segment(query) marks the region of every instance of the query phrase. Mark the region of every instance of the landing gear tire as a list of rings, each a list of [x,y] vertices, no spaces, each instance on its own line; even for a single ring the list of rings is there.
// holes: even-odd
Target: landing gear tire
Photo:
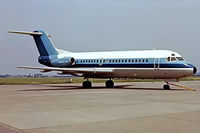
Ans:
[[[91,88],[92,87],[92,83],[89,81],[84,81],[82,85],[82,88]]]
[[[114,82],[112,80],[108,80],[108,82],[107,80],[105,84],[107,88],[113,88],[114,86]]]
[[[163,87],[164,90],[170,90],[171,89],[169,85],[167,84],[166,83]]]

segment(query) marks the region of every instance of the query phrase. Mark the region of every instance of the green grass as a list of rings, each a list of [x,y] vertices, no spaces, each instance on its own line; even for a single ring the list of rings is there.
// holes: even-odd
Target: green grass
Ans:
[[[69,83],[70,81],[69,79],[63,78],[3,78],[1,79],[0,80],[0,85],[10,85],[14,84],[12,85],[17,84],[54,84],[65,83]]]
[[[73,79],[69,78],[0,78],[0,85],[8,85],[25,84],[55,84],[72,83],[81,83],[85,80],[82,78],[71,78]],[[152,82],[152,80],[150,79],[116,79],[113,81],[118,82]],[[181,79],[181,81],[189,81],[200,80],[200,76],[195,76],[193,77],[189,77]],[[106,81],[108,79],[90,79],[91,82],[96,83],[102,83]],[[163,81],[161,80],[154,80],[157,81]]]
[[[192,76],[190,77],[182,78],[181,81],[195,81],[200,80],[200,76]]]

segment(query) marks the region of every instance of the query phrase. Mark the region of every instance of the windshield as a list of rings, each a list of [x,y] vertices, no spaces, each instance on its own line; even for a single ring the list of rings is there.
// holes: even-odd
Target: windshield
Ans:
[[[174,57],[171,57],[171,61],[173,61],[178,60]]]
[[[185,60],[181,57],[177,57],[171,56],[173,57],[169,57],[168,56],[167,61],[174,61],[179,60],[177,61],[181,61]]]
[[[184,59],[181,57],[176,57],[179,61],[183,61]]]

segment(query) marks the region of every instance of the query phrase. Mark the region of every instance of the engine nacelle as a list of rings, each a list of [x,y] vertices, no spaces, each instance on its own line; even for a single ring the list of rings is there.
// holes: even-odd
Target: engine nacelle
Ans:
[[[42,56],[38,57],[38,62],[41,64],[48,66],[52,66],[51,63],[50,58],[49,60],[49,56]]]
[[[58,58],[51,61],[51,65],[57,67],[67,67],[75,65],[75,59],[72,57],[64,57],[62,58]]]

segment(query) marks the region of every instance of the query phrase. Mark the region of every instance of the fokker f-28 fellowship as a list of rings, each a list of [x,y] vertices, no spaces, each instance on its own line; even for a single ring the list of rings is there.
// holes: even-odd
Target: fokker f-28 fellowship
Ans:
[[[32,32],[18,31],[9,31],[9,33],[25,34],[30,35],[33,37],[40,55],[38,58],[39,63],[44,65],[48,67],[34,67],[24,66],[19,68],[30,69],[35,69],[45,72],[56,71],[60,74],[69,74],[85,78],[87,80],[82,83],[82,88],[91,88],[92,84],[89,80],[89,78],[108,78],[105,84],[108,88],[114,87],[114,83],[112,79],[117,78],[127,78],[150,79],[163,79],[166,83],[163,87],[163,89],[170,89],[169,81],[173,80],[177,81],[181,78],[195,74],[197,70],[195,66],[190,63],[185,61],[181,55],[175,52],[167,50],[153,50],[131,51],[121,51],[99,52],[80,52],[76,53],[57,49],[51,41],[48,34],[41,30],[37,30]]]

